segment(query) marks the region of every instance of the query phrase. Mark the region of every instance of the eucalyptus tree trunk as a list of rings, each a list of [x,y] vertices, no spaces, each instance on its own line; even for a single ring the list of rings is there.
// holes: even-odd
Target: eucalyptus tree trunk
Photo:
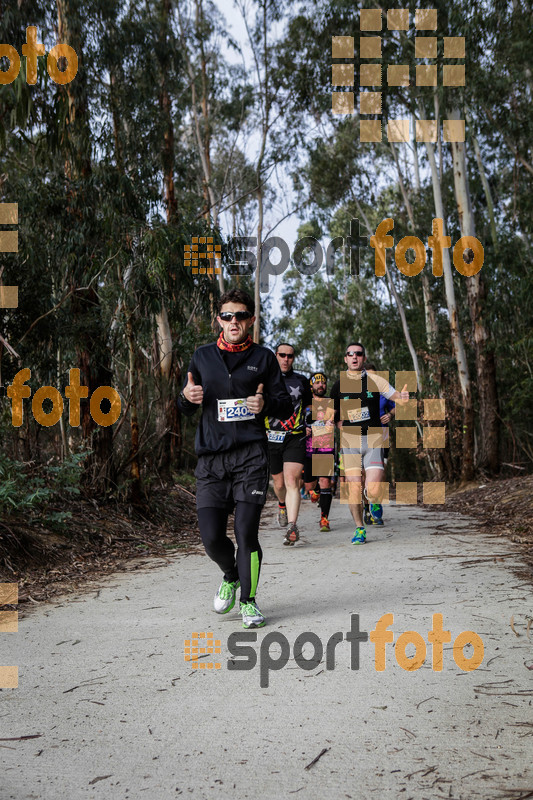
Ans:
[[[258,205],[257,246],[257,262],[254,289],[255,312],[256,316],[253,335],[254,342],[259,343],[260,339],[260,281],[262,256],[264,209],[263,166],[270,123],[271,102],[270,102],[268,34],[267,17],[267,8],[268,0],[262,0],[262,57],[264,74],[262,82],[258,73],[261,95],[262,117],[261,121],[262,133],[260,151],[256,166],[257,186],[256,194]]]
[[[435,314],[431,298],[431,290],[427,274],[424,269],[421,274],[422,290],[423,288],[424,312],[427,344],[430,351],[434,349],[437,336],[437,326]],[[414,214],[412,206],[403,177],[394,143],[390,142],[390,146],[394,159],[396,165],[400,189],[408,215],[410,228],[415,234],[415,223]],[[414,168],[415,180],[415,186],[420,188],[417,150],[415,146],[414,151],[415,166]]]
[[[195,137],[203,175],[204,217],[208,226],[217,227],[220,201],[216,199],[212,184],[211,141],[212,135],[210,91],[207,69],[208,58],[205,51],[204,40],[204,15],[203,0],[195,0],[195,27],[196,37],[199,43],[200,65],[199,76],[196,74],[187,43],[185,30],[178,5],[178,16],[180,24],[182,52],[186,63],[191,86],[192,104]],[[210,259],[210,263],[220,270],[218,274],[214,273],[213,278],[217,278],[220,292],[224,293],[224,281],[221,259]],[[201,93],[198,101],[197,82],[198,76],[200,80]]]
[[[462,335],[460,330],[450,261],[449,248],[443,248],[442,255],[444,283],[448,311],[453,354],[456,360],[463,407],[463,431],[461,469],[461,480],[471,480],[474,472],[474,420],[472,391],[467,361]],[[433,145],[430,141],[425,143],[431,173],[436,216],[443,220],[443,235],[445,235],[445,219],[442,193]]]
[[[160,391],[160,400],[157,417],[157,426],[160,444],[159,467],[164,474],[168,475],[171,463],[178,458],[181,448],[181,421],[176,401],[181,375],[179,364],[172,351],[172,335],[166,305],[162,297],[160,312],[155,315],[156,324],[155,345],[156,356],[155,365]],[[174,131],[171,102],[166,77],[166,65],[168,58],[168,36],[170,27],[169,18],[171,7],[171,0],[161,0],[160,9],[160,27],[159,34],[160,46],[159,59],[160,73],[159,100],[164,130],[161,155],[163,171],[164,201],[166,209],[167,223],[171,224],[177,217],[178,209],[174,183]]]
[[[496,368],[493,349],[483,315],[487,292],[486,284],[481,272],[465,278],[475,353],[477,386],[479,402],[480,442],[481,443],[479,465],[494,475],[499,469],[499,445],[500,423],[498,413],[498,399],[496,383]],[[452,142],[453,169],[455,193],[462,236],[475,236],[475,226],[468,181],[465,142]],[[459,111],[454,110],[450,118],[459,118]]]
[[[97,199],[92,193],[90,178],[92,173],[91,150],[91,137],[88,95],[87,67],[84,61],[85,40],[83,27],[84,21],[83,10],[80,0],[57,0],[58,28],[58,43],[65,43],[72,47],[78,55],[79,67],[75,80],[57,87],[58,92],[66,95],[67,115],[63,125],[60,146],[64,159],[67,207],[73,230],[79,226],[83,205],[96,205]],[[72,292],[71,312],[74,331],[74,339],[81,384],[88,386],[90,396],[98,387],[112,384],[112,375],[103,326],[100,317],[100,298],[90,279],[90,266],[84,271],[90,244],[82,242],[76,254],[79,267],[68,271]],[[84,464],[84,480],[95,492],[104,492],[115,484],[115,476],[112,452],[112,426],[99,427],[91,416],[89,402],[81,403],[81,426],[84,443],[91,451]],[[80,182],[84,188],[80,194]],[[81,285],[89,288],[76,288]]]
[[[252,52],[258,86],[258,94],[260,106],[261,124],[261,132],[260,149],[255,167],[256,181],[256,194],[258,209],[257,240],[257,262],[254,286],[255,320],[253,332],[253,340],[258,344],[260,337],[261,304],[260,291],[260,279],[262,252],[262,242],[264,222],[264,187],[263,170],[267,144],[271,123],[270,117],[272,108],[270,74],[270,52],[268,42],[268,7],[270,0],[258,0],[261,17],[259,37],[255,37],[250,29],[248,20],[246,3],[242,0],[237,0],[237,4],[242,15]]]
[[[422,380],[416,350],[413,344],[402,301],[387,266],[386,267],[386,274],[389,288],[391,293],[394,298],[400,318],[405,339],[410,353],[417,379],[418,390],[422,391]],[[372,234],[372,229],[369,221],[357,198],[355,200],[358,211],[369,233]]]

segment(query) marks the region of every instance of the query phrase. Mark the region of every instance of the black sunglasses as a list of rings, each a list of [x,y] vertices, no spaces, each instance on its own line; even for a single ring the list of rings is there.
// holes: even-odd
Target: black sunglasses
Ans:
[[[294,353],[286,353],[278,352],[277,355],[282,358],[285,358],[294,359]]]
[[[350,357],[357,356],[363,356],[365,355],[363,351],[348,351],[347,353],[346,351],[346,356]]]
[[[251,318],[252,314],[248,311],[239,311],[235,312],[224,311],[219,314],[221,319],[226,322],[231,322],[234,317],[238,322],[246,320]]]

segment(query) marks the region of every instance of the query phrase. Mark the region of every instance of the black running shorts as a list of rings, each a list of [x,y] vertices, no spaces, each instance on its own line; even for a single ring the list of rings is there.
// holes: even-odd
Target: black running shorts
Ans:
[[[305,448],[306,436],[305,432],[301,434],[292,434],[288,433],[282,443],[268,443],[268,449],[271,475],[275,475],[283,472],[283,464],[287,462],[299,463],[304,465],[306,452]]]
[[[269,475],[267,449],[261,442],[253,442],[231,450],[220,453],[200,455],[195,472],[196,480],[196,500],[198,508],[214,507],[232,510],[237,501],[264,505],[267,494]]]

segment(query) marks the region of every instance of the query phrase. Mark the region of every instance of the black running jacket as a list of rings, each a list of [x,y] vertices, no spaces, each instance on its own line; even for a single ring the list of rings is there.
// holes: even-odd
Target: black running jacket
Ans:
[[[284,419],[289,417],[293,410],[293,405],[285,386],[277,359],[271,350],[254,343],[244,351],[230,373],[222,356],[222,352],[214,342],[197,348],[187,369],[193,376],[195,383],[203,386],[203,401],[201,406],[191,403],[181,394],[178,400],[178,407],[185,416],[192,416],[199,407],[202,411],[196,434],[195,449],[198,456],[231,450],[255,441],[267,444],[264,417],[271,415]],[[251,420],[218,422],[218,400],[247,397],[255,394],[260,383],[264,385],[264,409]]]

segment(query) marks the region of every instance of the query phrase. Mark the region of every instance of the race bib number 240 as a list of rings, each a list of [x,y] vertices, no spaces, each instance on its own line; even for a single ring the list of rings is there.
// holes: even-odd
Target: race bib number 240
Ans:
[[[255,419],[255,415],[248,408],[246,402],[246,398],[235,398],[231,399],[220,399],[217,401],[218,411],[218,422],[230,422],[250,420]]]

